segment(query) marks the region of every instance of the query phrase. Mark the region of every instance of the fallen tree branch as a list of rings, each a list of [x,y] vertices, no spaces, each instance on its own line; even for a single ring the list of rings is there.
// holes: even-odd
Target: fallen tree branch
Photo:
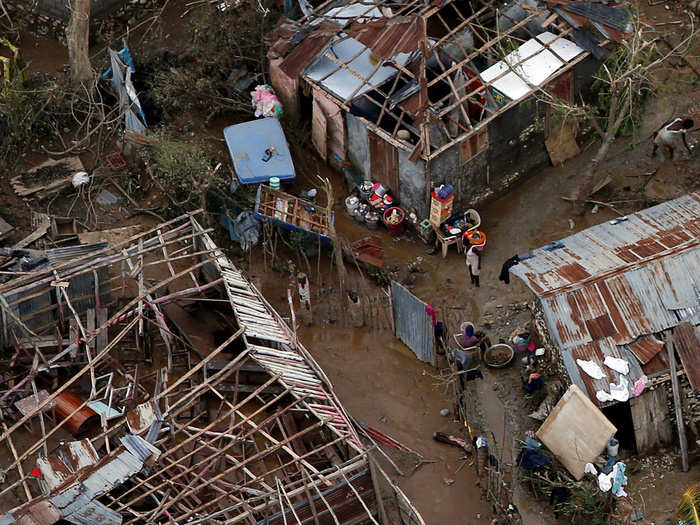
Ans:
[[[617,210],[613,205],[601,201],[591,200],[581,200],[565,196],[561,196],[562,200],[564,200],[568,202],[588,204],[592,204],[607,207],[620,216],[626,215]]]

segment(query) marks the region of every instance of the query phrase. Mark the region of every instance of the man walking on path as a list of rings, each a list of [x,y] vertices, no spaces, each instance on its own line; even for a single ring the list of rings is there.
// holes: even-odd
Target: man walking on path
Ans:
[[[480,263],[480,255],[473,245],[467,252],[466,257],[466,264],[469,270],[471,282],[472,285],[479,287]]]

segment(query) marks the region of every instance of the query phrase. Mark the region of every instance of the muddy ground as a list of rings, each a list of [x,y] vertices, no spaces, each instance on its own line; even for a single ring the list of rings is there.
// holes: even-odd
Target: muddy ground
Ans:
[[[497,279],[503,262],[514,254],[524,252],[603,221],[682,194],[700,186],[700,147],[696,145],[692,159],[663,162],[649,157],[650,141],[633,146],[671,116],[699,110],[700,93],[696,86],[679,83],[650,102],[637,139],[622,139],[614,145],[600,174],[611,174],[612,182],[595,197],[602,202],[615,202],[614,209],[602,205],[596,214],[573,216],[571,206],[561,199],[575,187],[578,174],[595,151],[596,144],[587,139],[581,143],[583,153],[562,166],[541,169],[508,194],[478,210],[489,241],[482,260],[481,288],[470,287],[463,256],[452,249],[446,258],[426,253],[431,249],[413,236],[391,237],[384,231],[370,232],[354,222],[343,212],[342,201],[347,193],[340,176],[321,166],[322,174],[330,176],[336,190],[336,218],[339,234],[352,241],[374,233],[382,237],[387,266],[399,268],[398,279],[408,279],[412,292],[435,307],[439,316],[452,329],[465,319],[486,327],[493,341],[504,338],[530,318],[525,306],[533,297],[519,280],[506,285]],[[312,260],[313,326],[300,328],[300,338],[328,374],[345,406],[354,417],[388,434],[421,454],[427,462],[419,463],[414,456],[391,453],[407,476],[400,476],[387,464],[386,468],[416,505],[429,524],[467,524],[490,523],[491,510],[475,485],[474,468],[459,450],[432,441],[434,430],[460,434],[466,431],[439,410],[452,407],[438,378],[439,371],[417,361],[411,352],[393,336],[385,320],[368,319],[364,328],[352,328],[343,318],[343,301],[337,297],[337,285],[327,252],[322,253],[320,270]],[[520,389],[518,363],[507,369],[487,372],[485,379],[472,386],[479,409],[474,411],[473,430],[493,438],[503,463],[511,463],[515,440],[522,439],[525,430],[537,428],[537,423],[526,416],[532,408]],[[700,479],[697,460],[689,473],[679,474],[677,451],[668,449],[665,454],[642,461],[640,473],[631,477],[631,486],[638,489],[644,515],[656,523],[670,523],[678,499],[687,486]],[[236,246],[229,246],[230,255],[250,276],[258,279],[267,298],[284,315],[289,315],[286,294],[288,275],[270,268],[260,249],[243,258]],[[29,207],[45,212],[48,205],[67,212],[74,196],[65,196],[55,203],[24,201],[16,197],[5,176],[0,184],[1,215],[17,227],[16,239],[29,233]],[[22,34],[22,52],[32,71],[57,72],[65,66],[67,52],[58,43]],[[125,199],[112,206],[93,204],[99,228],[156,221],[152,216],[134,215]],[[532,501],[516,482],[515,499],[527,524],[556,523],[549,505]],[[313,186],[317,162],[311,151],[304,151],[296,164],[303,167],[294,190]],[[685,16],[679,11],[658,6],[645,8],[650,23],[668,23]],[[223,151],[220,139],[223,127],[234,122],[223,120],[201,127],[194,123],[194,134],[211,137]],[[375,298],[382,292],[350,267],[350,279],[357,291]],[[182,2],[174,2],[165,15],[166,24],[155,27],[160,37],[171,34],[179,19],[175,11]],[[46,158],[38,152],[26,155],[24,168]],[[280,250],[278,269],[289,258],[300,264],[294,254]],[[79,198],[71,213],[85,212],[86,201]],[[408,273],[408,263],[416,263],[421,271]],[[145,49],[141,43],[132,47],[137,53]],[[144,207],[158,205],[151,200]]]

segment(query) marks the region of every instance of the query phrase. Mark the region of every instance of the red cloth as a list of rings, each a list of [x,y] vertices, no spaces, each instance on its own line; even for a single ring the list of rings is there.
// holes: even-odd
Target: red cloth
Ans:
[[[436,323],[436,317],[435,312],[432,306],[426,304],[425,309],[426,313],[431,317],[433,326],[435,329]]]

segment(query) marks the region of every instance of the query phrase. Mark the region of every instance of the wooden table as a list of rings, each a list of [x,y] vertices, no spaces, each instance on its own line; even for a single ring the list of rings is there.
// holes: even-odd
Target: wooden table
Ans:
[[[449,246],[456,243],[458,253],[461,253],[462,249],[461,237],[461,233],[456,235],[449,236],[445,236],[439,229],[435,228],[436,236],[435,247],[437,247],[440,243],[443,257],[444,259],[446,257]]]

